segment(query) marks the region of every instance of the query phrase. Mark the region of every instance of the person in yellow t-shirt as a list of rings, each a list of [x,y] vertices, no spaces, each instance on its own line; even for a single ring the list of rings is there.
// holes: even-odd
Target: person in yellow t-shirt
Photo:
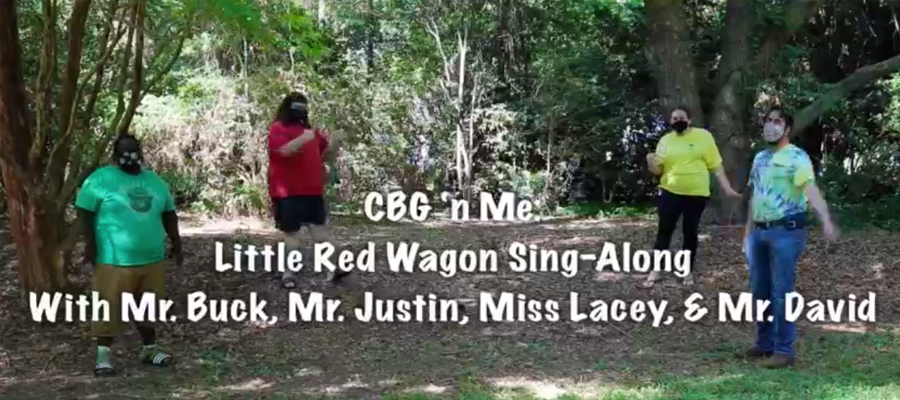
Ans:
[[[649,170],[660,177],[658,207],[659,221],[654,250],[668,250],[678,221],[682,216],[683,249],[690,251],[691,271],[684,279],[686,285],[692,284],[696,266],[696,255],[698,240],[699,222],[710,196],[710,172],[714,173],[724,192],[731,197],[741,197],[730,185],[722,167],[722,159],[712,134],[707,130],[691,126],[691,115],[687,107],[679,106],[672,110],[669,120],[672,130],[660,139],[654,153],[648,154],[647,159]],[[660,277],[659,272],[652,272],[644,285],[650,288]]]

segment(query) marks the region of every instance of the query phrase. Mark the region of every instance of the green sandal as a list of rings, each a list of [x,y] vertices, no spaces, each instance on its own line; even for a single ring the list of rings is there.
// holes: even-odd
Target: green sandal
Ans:
[[[115,370],[111,363],[110,358],[110,352],[109,348],[105,347],[98,347],[96,361],[94,371],[95,376],[100,377],[104,377],[111,376],[115,375]]]
[[[142,363],[162,367],[166,367],[172,364],[174,360],[173,357],[154,345],[152,346],[145,346],[142,351],[140,357]]]
[[[107,377],[115,375],[115,370],[111,364],[107,363],[99,363],[95,365],[94,373],[96,377]]]

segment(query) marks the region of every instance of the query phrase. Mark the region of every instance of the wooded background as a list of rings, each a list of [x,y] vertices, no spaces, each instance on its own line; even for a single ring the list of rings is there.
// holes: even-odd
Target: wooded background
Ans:
[[[31,291],[65,288],[77,241],[71,208],[74,193],[88,174],[106,160],[113,136],[130,130],[143,139],[148,163],[174,187],[180,209],[225,216],[267,213],[265,137],[279,100],[292,89],[309,93],[313,124],[343,132],[335,210],[355,209],[371,190],[425,191],[436,197],[445,190],[467,197],[482,192],[511,191],[538,202],[545,213],[576,203],[643,204],[652,201],[656,181],[646,170],[644,159],[666,128],[662,111],[678,103],[692,107],[694,123],[713,132],[725,160],[726,171],[737,189],[743,188],[754,152],[759,149],[759,114],[775,103],[790,109],[796,117],[795,141],[812,156],[827,198],[846,223],[856,222],[898,227],[900,169],[900,77],[899,1],[871,0],[520,0],[266,0],[21,0],[0,2],[0,199],[17,245],[20,287]],[[740,222],[740,207],[719,201],[708,213],[715,222]]]

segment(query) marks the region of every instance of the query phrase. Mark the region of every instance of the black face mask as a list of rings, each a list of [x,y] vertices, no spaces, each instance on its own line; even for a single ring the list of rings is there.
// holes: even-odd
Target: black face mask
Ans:
[[[286,110],[285,115],[285,121],[289,124],[304,123],[305,125],[308,120],[308,110],[305,104],[295,102]]]
[[[114,155],[116,163],[124,172],[131,174],[138,174],[141,170],[141,155],[139,151],[129,150],[117,151]]]
[[[672,129],[678,133],[682,133],[687,130],[689,125],[687,121],[677,121],[671,124]]]

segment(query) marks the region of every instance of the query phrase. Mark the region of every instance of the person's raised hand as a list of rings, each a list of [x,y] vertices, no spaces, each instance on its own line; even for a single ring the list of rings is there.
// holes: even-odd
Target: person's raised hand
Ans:
[[[312,129],[305,129],[303,133],[302,133],[300,137],[307,141],[311,140],[315,138],[316,132]]]

